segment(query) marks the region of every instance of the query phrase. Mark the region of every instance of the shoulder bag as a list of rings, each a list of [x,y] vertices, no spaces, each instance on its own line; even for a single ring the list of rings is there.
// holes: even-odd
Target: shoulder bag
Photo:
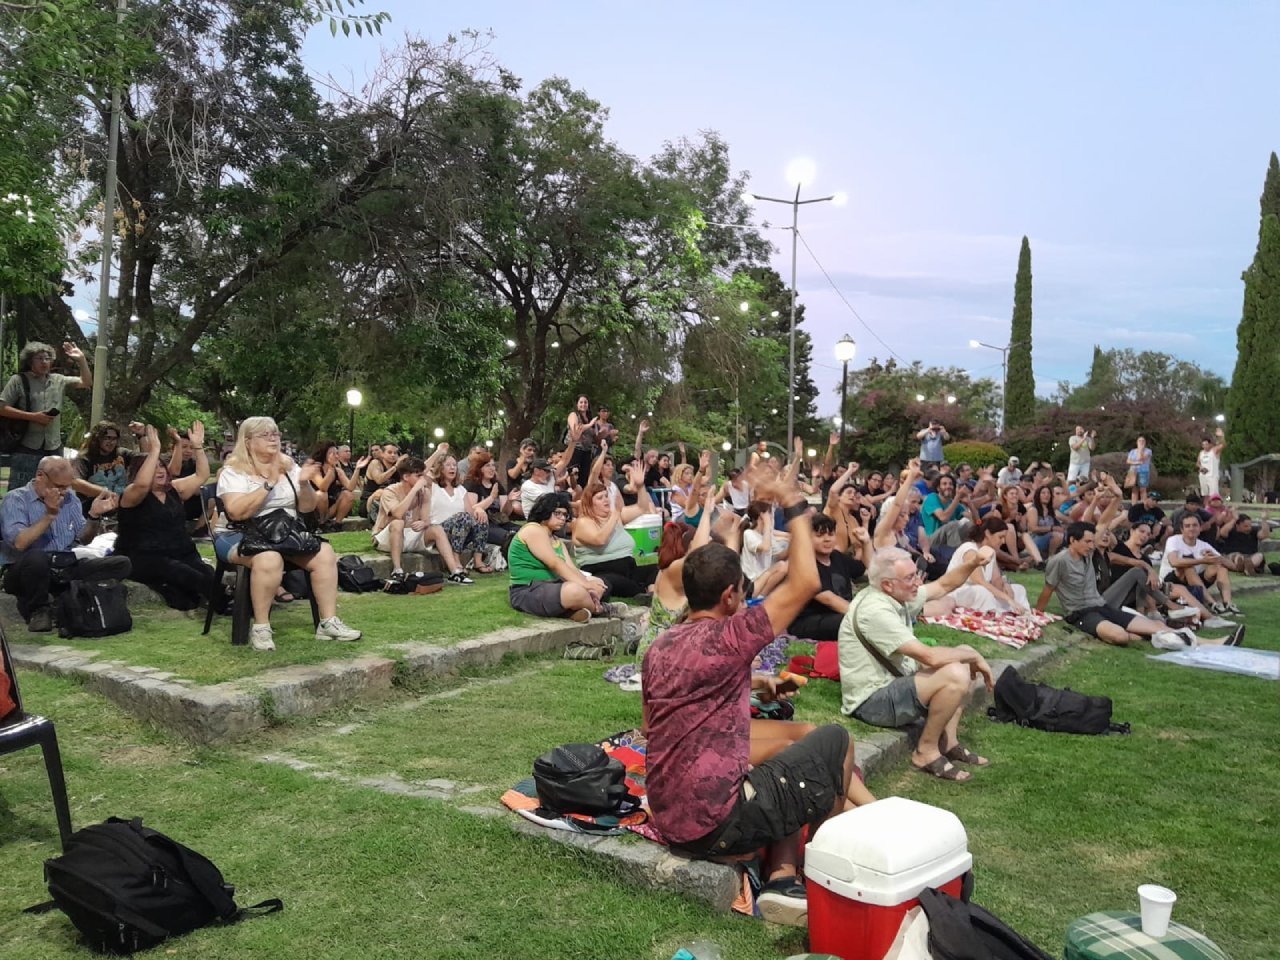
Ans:
[[[29,421],[4,417],[0,421],[0,453],[12,453],[20,447],[29,425]],[[31,404],[30,383],[25,373],[20,373],[23,391],[24,402],[22,410],[30,412]]]
[[[284,554],[299,555],[308,555],[317,553],[325,541],[309,530],[302,519],[283,508],[278,508],[240,522],[238,527],[244,533],[237,550],[241,556],[249,556],[272,551]],[[296,507],[297,503],[297,490],[287,472],[285,478],[294,492]]]

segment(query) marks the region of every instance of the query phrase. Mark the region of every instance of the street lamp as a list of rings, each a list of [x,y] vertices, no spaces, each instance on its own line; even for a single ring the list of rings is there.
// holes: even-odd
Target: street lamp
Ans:
[[[857,345],[855,340],[846,333],[835,345],[835,358],[842,363],[842,387],[839,423],[840,427],[840,448],[842,451],[845,434],[845,423],[843,415],[845,411],[847,400],[847,389],[848,365],[855,358]]]
[[[794,426],[795,354],[795,323],[798,244],[798,213],[801,205],[831,201],[841,205],[846,198],[843,193],[801,200],[800,193],[803,185],[812,182],[816,175],[816,168],[812,160],[805,158],[796,158],[789,163],[786,172],[786,182],[795,184],[795,196],[791,199],[777,198],[756,194],[748,191],[743,193],[743,199],[749,203],[759,201],[779,203],[791,206],[793,211],[792,236],[792,258],[789,329],[789,361],[787,450],[793,447]]]
[[[354,428],[356,408],[360,406],[363,398],[360,389],[352,388],[346,392],[346,400],[350,408],[349,425],[349,444],[354,455],[355,451]]]
[[[1015,344],[1011,343],[1003,347],[990,344],[974,339],[969,339],[969,348],[985,348],[995,350],[1002,354],[1002,398],[1000,418],[1000,432],[1002,436],[1005,428],[1007,413],[1007,365],[1008,355],[1013,346],[1020,346],[1024,343]]]

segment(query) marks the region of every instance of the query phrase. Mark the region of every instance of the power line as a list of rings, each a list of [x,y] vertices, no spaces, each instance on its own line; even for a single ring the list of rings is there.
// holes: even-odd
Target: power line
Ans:
[[[870,326],[859,314],[836,284],[826,269],[818,259],[802,234],[796,229],[796,234],[808,253],[833,289],[854,317],[871,336],[887,350],[889,354],[905,365],[909,365],[908,361],[892,349]]]

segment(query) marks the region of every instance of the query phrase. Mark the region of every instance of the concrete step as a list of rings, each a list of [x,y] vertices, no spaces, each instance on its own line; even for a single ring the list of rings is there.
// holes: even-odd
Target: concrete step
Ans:
[[[366,531],[371,529],[371,524],[367,519],[360,517],[347,517],[341,522],[342,532],[351,532]]]

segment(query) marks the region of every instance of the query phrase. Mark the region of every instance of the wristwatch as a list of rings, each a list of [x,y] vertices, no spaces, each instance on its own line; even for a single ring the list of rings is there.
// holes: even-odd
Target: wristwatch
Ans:
[[[273,489],[274,485],[265,481],[263,483],[263,487],[269,494]]]
[[[783,509],[783,517],[784,523],[789,523],[798,517],[803,516],[809,511],[810,505],[807,501],[802,499],[799,502]]]

